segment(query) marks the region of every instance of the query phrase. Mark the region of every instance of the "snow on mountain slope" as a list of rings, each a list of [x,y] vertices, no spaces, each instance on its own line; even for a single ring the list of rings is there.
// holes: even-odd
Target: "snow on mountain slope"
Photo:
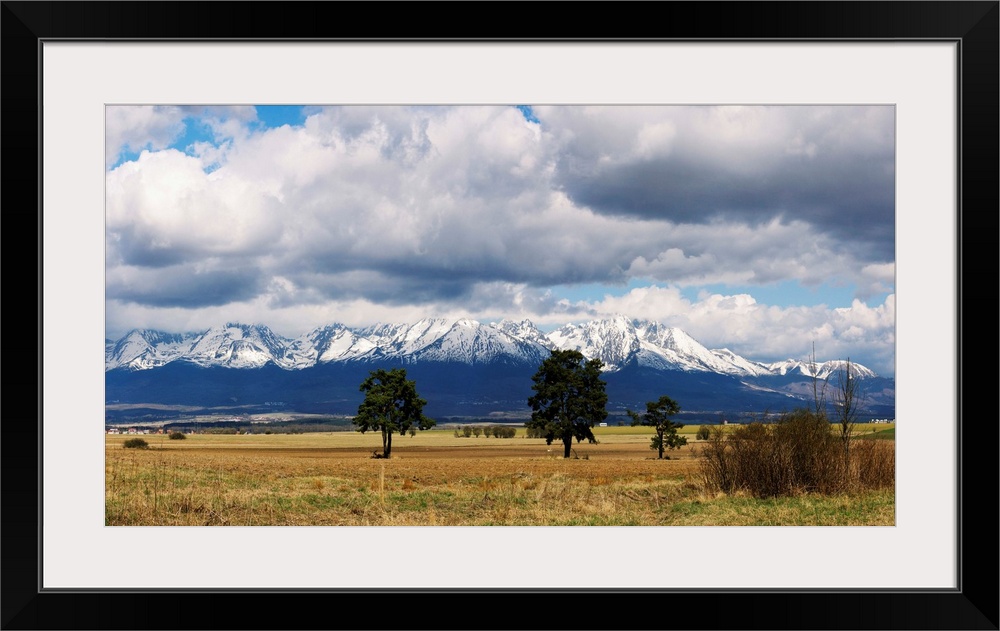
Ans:
[[[667,327],[655,322],[647,321],[636,321],[633,325],[648,351],[659,355],[680,370],[707,371],[731,374],[739,372],[730,364],[722,360],[681,330],[673,327]]]
[[[284,369],[301,369],[323,363],[360,361],[367,362],[391,359],[407,363],[425,361],[476,364],[539,364],[554,349],[577,349],[588,359],[599,358],[607,371],[616,371],[631,365],[661,370],[680,370],[690,372],[708,372],[744,377],[793,374],[808,377],[813,373],[808,363],[792,359],[768,364],[752,361],[725,349],[710,350],[679,329],[647,320],[633,320],[621,315],[606,319],[566,325],[545,335],[528,320],[484,324],[470,319],[424,319],[413,324],[390,323],[352,329],[341,324],[323,325],[294,340],[282,338],[263,325],[228,324],[197,334],[173,334],[147,330],[133,330],[113,344],[106,345],[106,369],[144,370],[182,359],[199,365],[235,368],[258,368],[270,362]],[[847,362],[835,360],[816,365],[818,378],[828,378]],[[853,374],[863,377],[877,377],[874,371],[852,362]]]
[[[182,356],[189,347],[194,338],[194,334],[173,334],[145,329],[137,329],[131,331],[119,340],[106,348],[106,370],[121,368],[132,370],[142,370],[161,366]]]
[[[222,366],[234,368],[258,368],[270,362],[288,368],[295,365],[294,357],[289,353],[288,342],[278,337],[265,325],[247,325],[235,323],[228,323],[224,326],[211,328],[195,340],[183,358],[203,366]]]
[[[832,360],[821,363],[817,372],[820,378],[836,377],[837,372],[847,367],[847,360]],[[850,366],[851,372],[854,376],[864,378],[877,377],[876,373],[868,368],[851,361]]]
[[[491,323],[490,326],[502,332],[515,339],[536,344],[550,350],[554,347],[552,343],[530,320],[526,319],[516,322],[506,319],[504,319],[497,323]]]
[[[813,365],[809,362],[790,359],[763,365],[768,372],[775,375],[798,374],[807,377],[815,376],[820,379],[828,379],[833,377],[847,364],[847,360],[831,360]],[[863,378],[877,377],[876,373],[868,368],[851,361],[851,371],[853,375]]]
[[[357,330],[356,334],[372,343],[374,347],[367,357],[372,359],[381,357],[404,358],[428,346],[437,340],[453,326],[454,322],[443,318],[423,319],[414,324],[379,324]]]
[[[727,349],[712,349],[710,352],[731,366],[735,367],[740,372],[735,374],[759,376],[763,375],[770,374],[766,367],[758,362],[751,361],[738,355]]]
[[[497,328],[468,319],[458,319],[446,332],[424,348],[411,354],[414,361],[450,361],[472,364],[487,363],[519,363],[536,364],[549,355],[549,350],[538,344],[513,337]]]
[[[295,367],[307,367],[315,364],[349,360],[361,357],[372,352],[377,346],[370,340],[360,337],[354,332],[340,323],[317,328],[291,343],[291,350],[296,360]]]
[[[547,337],[554,347],[561,349],[573,349],[581,351],[588,359],[596,357],[604,362],[606,370],[615,370],[632,363],[646,367],[662,370],[702,371],[741,376],[760,375],[766,372],[762,367],[728,351],[712,351],[703,346],[680,329],[645,320],[630,320],[621,314],[613,318],[595,321],[580,325],[568,325],[551,333]]]
[[[548,334],[547,338],[557,350],[578,350],[588,359],[599,358],[605,365],[605,370],[618,370],[627,364],[640,351],[640,341],[631,320],[619,315],[613,318],[594,321],[579,325],[569,324]]]

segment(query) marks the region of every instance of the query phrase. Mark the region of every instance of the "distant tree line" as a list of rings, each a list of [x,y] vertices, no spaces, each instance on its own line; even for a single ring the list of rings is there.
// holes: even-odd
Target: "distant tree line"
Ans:
[[[454,436],[467,438],[484,436],[487,438],[493,437],[500,438],[512,438],[516,436],[517,432],[517,428],[512,426],[496,425],[479,426],[475,425],[464,425],[463,427],[454,429]]]
[[[280,434],[297,434],[318,432],[351,431],[352,427],[350,418],[334,417],[321,417],[262,423],[224,421],[190,422],[169,423],[164,425],[164,429],[168,431],[196,432],[208,434],[243,434],[247,433]]]

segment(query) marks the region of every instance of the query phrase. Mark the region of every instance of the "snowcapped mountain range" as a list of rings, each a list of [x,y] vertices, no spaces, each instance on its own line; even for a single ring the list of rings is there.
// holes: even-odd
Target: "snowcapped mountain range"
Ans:
[[[179,362],[205,367],[260,368],[270,364],[288,370],[299,370],[315,366],[342,363],[378,363],[389,361],[410,364],[430,362],[486,365],[538,366],[553,350],[578,349],[587,359],[600,358],[609,374],[630,367],[722,374],[737,377],[756,377],[793,375],[811,377],[814,369],[810,363],[791,359],[774,363],[764,363],[744,358],[726,349],[708,349],[680,329],[645,320],[634,320],[621,315],[611,318],[564,326],[545,334],[527,319],[517,322],[507,320],[485,324],[469,319],[424,319],[412,324],[379,324],[362,328],[350,328],[340,324],[323,325],[294,340],[278,336],[265,325],[230,323],[199,333],[176,334],[144,329],[133,330],[117,341],[106,340],[105,370],[141,371]],[[844,364],[839,359],[815,364],[816,376],[824,380]],[[852,371],[859,377],[877,377],[872,370],[852,362]]]

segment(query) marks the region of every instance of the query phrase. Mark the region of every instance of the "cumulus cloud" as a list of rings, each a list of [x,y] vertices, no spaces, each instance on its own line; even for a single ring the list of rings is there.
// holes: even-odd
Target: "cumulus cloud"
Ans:
[[[105,107],[106,166],[110,167],[118,162],[123,152],[138,153],[145,149],[155,151],[166,148],[186,132],[189,119],[194,125],[201,125],[211,130],[213,138],[217,141],[246,135],[246,124],[256,120],[256,110],[251,106],[212,106],[110,105]]]
[[[105,126],[106,146],[105,150],[106,166],[110,166],[117,162],[123,149],[134,153],[146,148],[157,150],[166,147],[184,132],[183,113],[180,108],[173,106],[108,106],[105,111]]]
[[[282,228],[281,210],[272,196],[254,182],[222,170],[206,173],[201,160],[172,149],[157,152],[144,151],[136,161],[124,163],[108,175],[106,190],[106,228],[109,264],[156,266],[198,261],[220,256],[264,255],[280,239]]]

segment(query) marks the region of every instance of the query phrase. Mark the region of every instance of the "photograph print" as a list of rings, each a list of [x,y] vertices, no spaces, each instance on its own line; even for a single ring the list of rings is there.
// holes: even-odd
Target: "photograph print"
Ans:
[[[895,526],[895,108],[891,105],[511,105],[107,105],[105,118],[105,526]]]

